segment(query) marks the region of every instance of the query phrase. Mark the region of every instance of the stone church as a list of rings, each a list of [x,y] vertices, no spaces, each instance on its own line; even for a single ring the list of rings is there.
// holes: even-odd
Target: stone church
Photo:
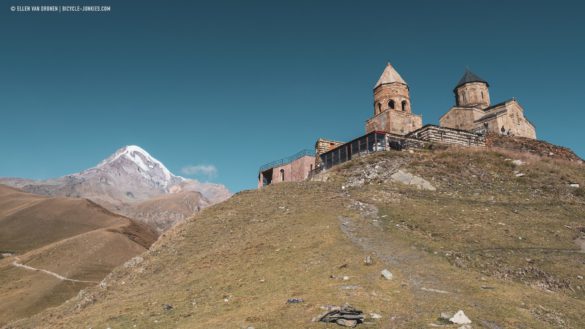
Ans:
[[[467,69],[454,89],[455,97],[455,105],[444,115],[440,119],[440,127],[462,130],[478,133],[490,132],[507,135],[524,137],[536,139],[535,127],[524,115],[524,110],[517,100],[511,99],[494,105],[490,104],[489,83]],[[407,135],[422,128],[422,116],[412,113],[411,104],[408,85],[389,62],[374,88],[374,110],[373,117],[366,121],[366,133],[377,131],[382,131],[397,135]]]
[[[494,105],[490,104],[489,86],[488,82],[467,69],[463,76],[459,81],[454,89],[455,99],[455,105],[445,114],[440,119],[440,126],[450,128],[479,132],[490,132],[507,135],[536,139],[536,134],[534,125],[524,116],[524,111],[522,107],[514,98]]]
[[[293,155],[261,166],[258,175],[258,187],[284,182],[305,180],[313,174],[366,154],[393,149],[397,150],[429,148],[436,144],[466,147],[486,147],[486,133],[490,132],[508,136],[517,136],[536,139],[535,128],[524,115],[524,110],[514,98],[491,106],[488,82],[467,69],[454,89],[455,97],[455,104],[446,114],[441,117],[439,126],[430,124],[423,126],[421,115],[414,114],[411,109],[409,86],[389,62],[373,89],[374,103],[373,115],[365,124],[366,134],[347,142],[341,142],[321,138],[316,141],[314,150],[304,150]]]

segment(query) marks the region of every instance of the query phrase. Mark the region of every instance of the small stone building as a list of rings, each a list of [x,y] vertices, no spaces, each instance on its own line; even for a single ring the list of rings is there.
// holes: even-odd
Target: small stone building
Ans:
[[[291,156],[275,161],[266,164],[260,167],[258,178],[258,188],[269,185],[283,182],[302,181],[308,179],[310,172],[314,169],[315,163],[315,153],[310,150],[303,150]]]
[[[321,138],[320,138],[316,141],[315,146],[315,156],[316,154],[315,163],[315,167],[319,167],[321,164],[321,159],[319,155],[328,152],[328,151],[337,147],[345,143],[343,142],[329,140]]]
[[[536,139],[536,134],[534,125],[524,116],[524,111],[521,105],[514,99],[509,100],[495,105],[490,104],[489,83],[470,71],[466,70],[463,76],[454,89],[455,97],[455,105],[445,114],[440,119],[440,126],[450,128],[480,132],[491,132],[500,134],[524,137]]]
[[[422,116],[411,113],[411,104],[408,85],[389,62],[374,88],[374,116],[366,121],[366,133],[377,131],[383,131],[398,135],[405,135],[422,127]]]

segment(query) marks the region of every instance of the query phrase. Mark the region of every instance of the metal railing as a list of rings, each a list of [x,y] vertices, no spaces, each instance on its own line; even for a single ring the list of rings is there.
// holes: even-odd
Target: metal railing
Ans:
[[[305,150],[303,150],[292,155],[275,161],[270,162],[265,164],[260,167],[259,172],[261,172],[271,168],[283,165],[294,161],[305,156],[312,156],[314,157],[315,155],[313,150],[303,149]]]

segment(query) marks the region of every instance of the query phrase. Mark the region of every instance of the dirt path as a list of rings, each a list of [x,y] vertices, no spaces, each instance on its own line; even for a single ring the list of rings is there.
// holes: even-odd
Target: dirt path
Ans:
[[[440,291],[447,291],[453,287],[442,286],[442,284],[438,279],[438,273],[434,271],[422,271],[419,269],[428,269],[433,266],[435,262],[430,260],[430,256],[424,254],[422,251],[414,249],[409,245],[400,241],[395,241],[389,240],[382,227],[377,208],[373,205],[361,202],[351,199],[351,203],[350,208],[359,212],[361,216],[360,220],[346,217],[339,217],[341,229],[352,242],[357,245],[366,252],[371,253],[388,265],[405,274],[408,280],[409,285],[417,290],[422,290],[427,292]]]
[[[388,270],[396,274],[413,296],[413,312],[410,319],[403,319],[395,321],[391,325],[404,326],[414,323],[426,327],[428,323],[419,322],[421,318],[436,318],[443,311],[450,310],[445,304],[446,301],[460,309],[469,309],[469,305],[475,305],[479,308],[482,303],[475,298],[465,293],[475,282],[464,282],[465,273],[453,269],[449,263],[442,262],[420,250],[402,241],[390,239],[388,234],[384,232],[377,210],[375,206],[354,200],[349,197],[349,209],[356,210],[360,214],[359,218],[353,218],[342,216],[338,217],[341,229],[350,240],[367,254],[373,255],[375,259],[386,265]],[[477,282],[477,288],[481,284]],[[436,309],[437,305],[442,309]]]
[[[84,283],[99,283],[95,281],[88,281],[72,279],[62,276],[54,272],[49,271],[47,270],[35,268],[21,263],[19,258],[15,256],[14,259],[15,259],[12,263],[12,265],[16,267],[21,268],[32,271],[38,271],[52,276],[60,280],[73,282]]]

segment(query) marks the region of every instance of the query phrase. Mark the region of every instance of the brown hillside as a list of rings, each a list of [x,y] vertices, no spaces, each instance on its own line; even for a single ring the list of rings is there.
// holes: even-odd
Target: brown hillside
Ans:
[[[95,284],[105,277],[113,268],[123,263],[132,257],[145,251],[156,238],[155,233],[144,226],[124,217],[112,213],[90,201],[83,199],[51,198],[33,195],[11,188],[0,185],[0,251],[5,255],[0,261],[0,323],[4,324],[8,321],[34,314],[50,306],[56,306],[75,295],[82,288]],[[15,263],[47,271],[71,280],[62,279],[48,273],[16,266]]]
[[[155,197],[129,207],[125,212],[129,217],[139,219],[141,221],[154,228],[160,233],[192,216],[211,204],[200,192],[190,191],[180,191],[182,192],[173,193]]]
[[[577,243],[585,238],[585,172],[581,164],[506,152],[449,149],[444,151],[386,152],[355,159],[317,176],[314,182],[276,184],[257,191],[242,192],[223,203],[206,209],[200,214],[166,233],[140,259],[114,270],[100,286],[93,286],[66,304],[12,324],[6,328],[249,328],[338,328],[334,325],[310,321],[327,306],[348,303],[365,312],[367,323],[357,328],[459,328],[454,325],[444,326],[438,318],[442,312],[464,311],[472,321],[472,328],[585,328],[585,255]],[[393,272],[393,279],[385,280],[379,275],[384,268]],[[374,264],[364,265],[365,256],[371,256]],[[298,303],[286,303],[289,298],[297,298]],[[382,319],[374,319],[370,313],[380,314]]]

